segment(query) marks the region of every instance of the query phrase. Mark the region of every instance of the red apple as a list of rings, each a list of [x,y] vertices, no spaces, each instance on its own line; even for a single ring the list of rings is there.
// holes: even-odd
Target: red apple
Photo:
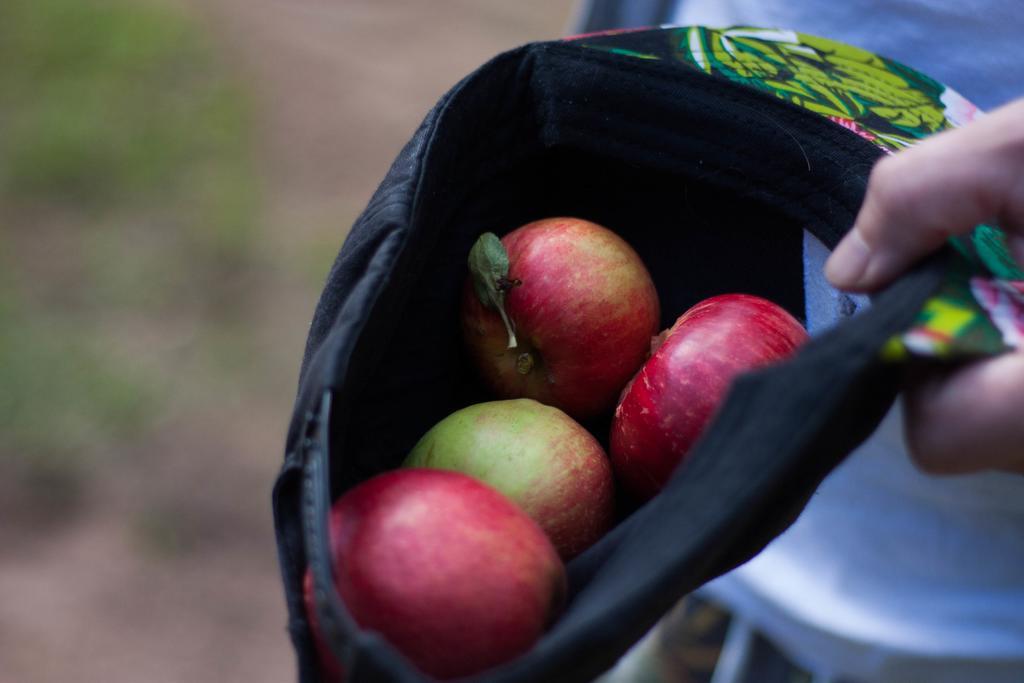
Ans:
[[[624,391],[612,421],[610,444],[610,455],[617,478],[629,492],[643,501],[659,492],[713,417],[734,378],[739,374],[785,358],[807,339],[807,335],[800,323],[781,307],[765,299],[745,294],[727,294],[706,299],[686,311],[666,333],[651,356]]]
[[[405,462],[405,466],[438,468],[463,472],[492,486],[513,500],[536,521],[547,534],[563,559],[568,560],[597,541],[611,526],[614,513],[614,487],[610,463],[602,447],[590,433],[560,410],[529,399],[516,399],[475,404],[451,414],[428,431],[416,445]]]
[[[659,303],[652,280],[636,252],[615,233],[596,224],[576,218],[552,218],[529,223],[498,239],[492,232],[483,234],[470,253],[470,275],[462,299],[462,332],[473,361],[492,390],[501,398],[530,398],[560,408],[579,421],[612,411],[619,392],[647,357],[650,338],[659,325]]]
[[[333,505],[330,515],[330,548],[336,587],[354,620],[364,629],[378,632],[425,673],[441,679],[470,675],[512,659],[531,647],[560,608],[566,588],[565,569],[553,546],[535,522],[498,491],[462,473],[429,469],[401,469],[377,476],[350,490]],[[329,655],[322,668],[330,673],[341,670]],[[318,643],[322,660],[327,648]],[[314,635],[319,632],[311,612]]]

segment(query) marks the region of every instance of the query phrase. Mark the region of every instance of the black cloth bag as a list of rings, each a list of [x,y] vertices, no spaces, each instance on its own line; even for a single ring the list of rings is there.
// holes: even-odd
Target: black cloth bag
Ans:
[[[350,681],[428,681],[378,635],[356,628],[333,587],[327,549],[327,514],[331,500],[366,478],[399,465],[418,438],[440,418],[470,403],[487,399],[462,351],[457,306],[471,244],[485,230],[501,234],[535,218],[566,215],[590,219],[617,231],[638,251],[655,279],[666,327],[691,304],[713,294],[738,291],[766,296],[803,318],[802,230],[806,229],[832,248],[852,223],[880,149],[850,131],[765,93],[676,64],[631,58],[566,42],[532,44],[499,56],[456,85],[429,113],[352,229],[328,277],[310,331],[282,470],[272,496],[280,559],[301,683],[318,680],[318,668],[302,600],[302,577],[308,565],[313,573],[319,621]],[[900,369],[879,360],[883,342],[907,327],[943,275],[942,252],[874,298],[872,307],[810,343],[789,362],[740,378],[707,434],[661,495],[630,513],[601,541],[569,564],[570,599],[560,619],[526,655],[468,680],[493,682],[588,681],[607,669],[681,597],[750,558],[793,522],[821,480],[876,427],[899,391]],[[587,427],[604,440],[609,422],[599,419]]]

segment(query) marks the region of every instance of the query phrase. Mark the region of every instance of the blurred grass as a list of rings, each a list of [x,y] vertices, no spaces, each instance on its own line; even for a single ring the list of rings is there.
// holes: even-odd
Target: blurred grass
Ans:
[[[142,433],[157,415],[175,370],[151,360],[152,350],[130,338],[140,327],[153,326],[156,339],[166,319],[185,318],[215,328],[220,316],[230,318],[239,286],[250,276],[260,193],[252,152],[250,106],[245,90],[223,67],[204,26],[176,6],[141,0],[3,0],[0,4],[0,466],[10,465],[29,478],[77,480],[91,459]]]
[[[112,438],[124,438],[138,433],[145,426],[155,404],[155,394],[141,376],[117,368],[92,339],[78,333],[73,325],[65,321],[32,314],[23,309],[0,305],[0,419],[0,458],[6,458],[16,465],[19,478],[35,492],[64,497],[74,496],[87,465],[77,456]]]

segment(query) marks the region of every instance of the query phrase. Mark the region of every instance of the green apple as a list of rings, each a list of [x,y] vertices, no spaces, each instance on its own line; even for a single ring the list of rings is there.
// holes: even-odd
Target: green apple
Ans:
[[[476,404],[452,413],[426,433],[413,449],[405,462],[405,466],[453,470],[472,476],[497,489],[519,505],[547,534],[563,559],[574,557],[601,537],[612,524],[614,513],[614,488],[610,463],[602,447],[590,433],[561,410],[529,399],[514,399]]]

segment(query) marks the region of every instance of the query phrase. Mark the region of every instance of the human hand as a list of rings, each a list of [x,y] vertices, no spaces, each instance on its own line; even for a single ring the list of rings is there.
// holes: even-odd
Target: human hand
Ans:
[[[872,171],[864,203],[852,229],[834,251],[826,265],[826,277],[839,288],[851,291],[874,291],[892,280],[918,259],[942,245],[951,235],[967,233],[979,222],[996,222],[1007,234],[1009,248],[1018,262],[1024,264],[1024,98],[998,109],[963,128],[943,132],[910,149],[881,160]],[[958,367],[915,383],[905,394],[905,430],[912,457],[924,471],[953,474],[993,469],[1024,473],[1024,350],[1019,350]]]

